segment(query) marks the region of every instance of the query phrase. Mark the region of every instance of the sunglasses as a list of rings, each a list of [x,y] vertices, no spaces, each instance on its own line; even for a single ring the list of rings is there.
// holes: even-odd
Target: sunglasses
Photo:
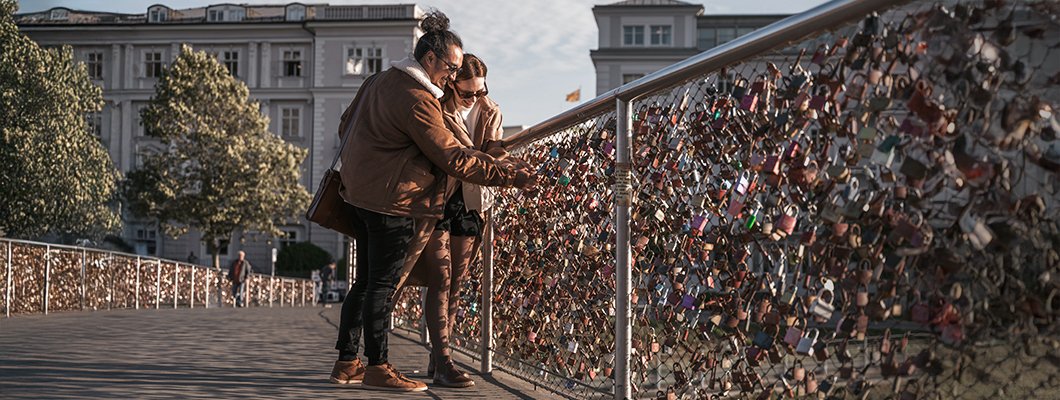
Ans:
[[[460,69],[460,66],[452,64],[436,53],[435,54],[436,58],[441,61],[445,64],[449,75],[452,76],[456,75]]]
[[[453,87],[456,93],[460,98],[464,99],[468,99],[478,97],[483,97],[487,96],[489,92],[488,87],[484,82],[484,89],[476,92],[466,92],[459,89],[460,88]]]

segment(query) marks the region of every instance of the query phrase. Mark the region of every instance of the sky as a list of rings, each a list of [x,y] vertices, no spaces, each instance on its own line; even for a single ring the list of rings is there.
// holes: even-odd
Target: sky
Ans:
[[[593,5],[614,3],[619,0],[311,0],[303,3],[354,4],[418,4],[422,9],[438,8],[450,17],[453,30],[461,36],[467,52],[474,53],[484,60],[489,70],[487,81],[491,96],[501,107],[505,125],[531,125],[545,120],[578,104],[565,101],[565,94],[581,88],[581,103],[596,97],[595,70],[589,55],[590,50],[597,48],[598,31],[592,12]],[[59,6],[75,9],[129,13],[145,13],[148,6],[159,3],[178,9],[230,2],[244,4],[286,4],[294,0],[19,0],[20,12],[40,11]],[[825,0],[723,0],[705,1],[685,0],[690,3],[704,5],[704,14],[774,14],[797,13],[821,4]]]

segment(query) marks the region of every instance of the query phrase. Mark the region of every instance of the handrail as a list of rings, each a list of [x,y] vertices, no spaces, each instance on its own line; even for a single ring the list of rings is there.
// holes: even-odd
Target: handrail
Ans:
[[[771,24],[727,43],[708,50],[602,94],[595,98],[517,133],[507,140],[509,149],[519,149],[594,115],[614,109],[616,99],[631,101],[701,75],[715,71],[731,64],[743,61],[779,47],[796,41],[830,27],[859,18],[873,11],[902,4],[909,0],[833,0],[802,13],[796,14]]]

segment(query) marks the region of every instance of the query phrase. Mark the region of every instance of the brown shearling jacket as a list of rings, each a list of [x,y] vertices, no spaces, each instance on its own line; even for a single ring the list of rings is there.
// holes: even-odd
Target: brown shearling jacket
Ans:
[[[443,216],[447,175],[464,181],[486,186],[513,186],[515,169],[500,166],[493,157],[460,144],[444,124],[442,107],[437,99],[417,81],[399,68],[391,68],[367,79],[341,118],[339,136],[353,123],[350,137],[341,152],[340,174],[343,185],[341,193],[345,201],[357,207],[389,215],[439,219]]]

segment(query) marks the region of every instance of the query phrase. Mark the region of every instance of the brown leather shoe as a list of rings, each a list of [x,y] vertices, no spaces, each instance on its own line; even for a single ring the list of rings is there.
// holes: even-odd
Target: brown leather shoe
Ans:
[[[438,364],[433,375],[433,383],[440,386],[454,388],[466,388],[474,385],[475,383],[468,374],[458,369],[451,360],[447,362]]]
[[[380,365],[371,365],[367,367],[362,385],[364,389],[409,392],[427,391],[427,386],[425,383],[413,380],[406,377],[388,363]]]
[[[361,384],[365,375],[365,368],[359,359],[356,359],[352,361],[336,361],[331,374],[330,381],[331,383],[340,384]]]

